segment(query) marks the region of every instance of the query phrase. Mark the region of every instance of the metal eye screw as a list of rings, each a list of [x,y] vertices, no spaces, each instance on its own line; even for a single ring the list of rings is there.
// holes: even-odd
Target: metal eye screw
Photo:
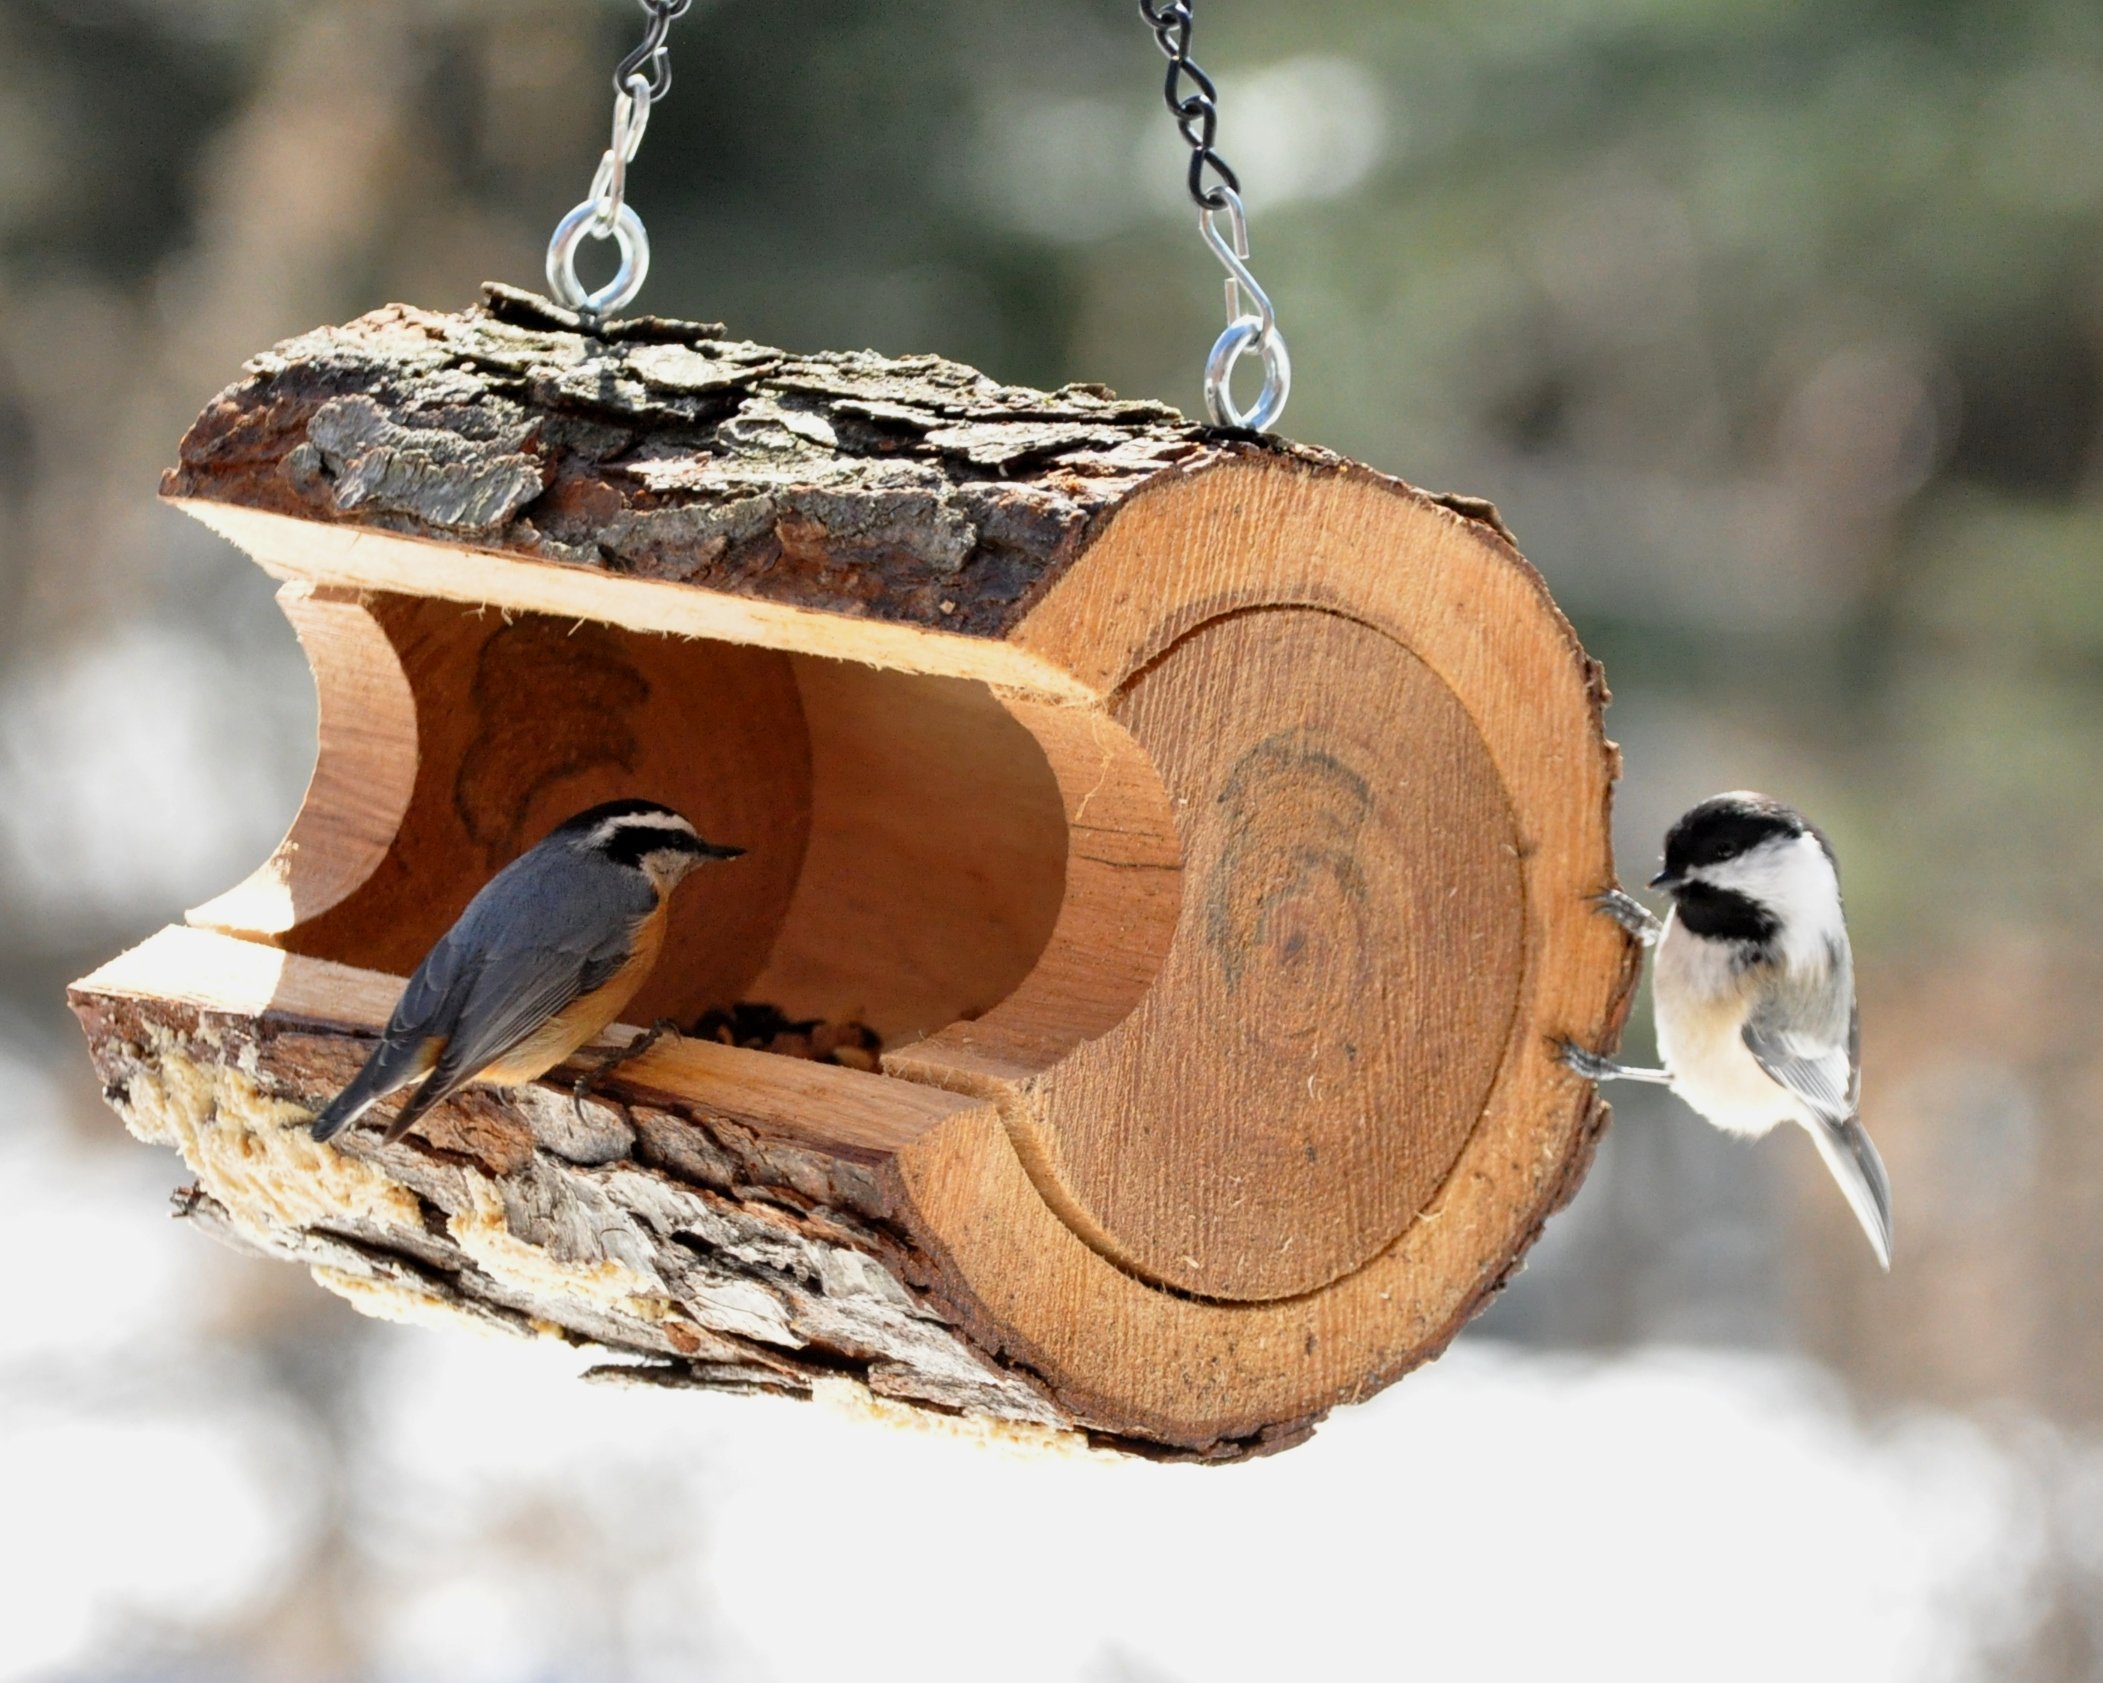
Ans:
[[[1208,412],[1214,424],[1258,431],[1270,430],[1282,415],[1289,395],[1292,366],[1270,299],[1249,272],[1247,222],[1237,174],[1215,148],[1218,124],[1217,87],[1189,56],[1193,21],[1190,0],[1138,0],[1139,9],[1168,62],[1163,100],[1190,152],[1186,185],[1199,210],[1201,233],[1227,270],[1226,297],[1228,325],[1213,346],[1206,363],[1204,389]],[[1235,407],[1230,384],[1235,366],[1250,348],[1260,348],[1265,380],[1254,407],[1244,414]],[[1224,213],[1230,230],[1223,234],[1217,224]]]
[[[1274,306],[1247,266],[1248,246],[1246,215],[1239,194],[1227,186],[1212,189],[1223,202],[1217,207],[1208,205],[1200,210],[1200,232],[1228,272],[1224,287],[1228,325],[1216,341],[1206,363],[1204,387],[1207,408],[1215,424],[1257,431],[1270,430],[1283,413],[1290,392],[1291,364],[1286,344],[1277,326]],[[1253,347],[1260,347],[1265,381],[1253,406],[1247,413],[1236,410],[1231,389],[1232,374],[1241,357]],[[1232,233],[1223,235],[1217,223],[1224,213]]]
[[[648,275],[650,246],[641,219],[625,199],[627,167],[637,154],[655,101],[669,91],[671,75],[667,36],[671,22],[687,10],[692,0],[639,0],[648,19],[643,42],[623,59],[615,74],[616,95],[610,143],[595,172],[587,197],[559,221],[547,249],[545,272],[551,294],[594,328],[608,315],[623,308],[636,296]],[[613,279],[595,291],[586,291],[576,272],[577,251],[586,238],[616,241],[622,261]]]
[[[602,287],[587,294],[575,270],[578,247],[584,238],[603,239],[609,237],[598,228],[599,204],[588,198],[568,212],[557,226],[548,248],[546,272],[551,291],[558,300],[593,323],[622,308],[634,298],[646,279],[650,257],[649,239],[639,216],[632,207],[622,203],[617,210],[610,236],[618,245],[621,261],[615,276]]]

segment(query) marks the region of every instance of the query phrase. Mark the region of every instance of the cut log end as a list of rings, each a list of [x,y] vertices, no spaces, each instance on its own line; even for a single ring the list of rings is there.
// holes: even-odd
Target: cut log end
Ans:
[[[199,1182],[196,1216],[380,1314],[444,1316],[606,1348],[629,1380],[798,1395],[837,1394],[1141,1453],[1225,1461],[1283,1446],[1437,1352],[1504,1279],[1583,1173],[1607,1113],[1550,1044],[1612,1045],[1634,984],[1635,948],[1588,900],[1611,881],[1604,685],[1486,504],[1432,496],[1318,451],[1224,438],[1095,390],[1019,392],[937,359],[787,355],[687,324],[644,322],[589,340],[549,307],[509,293],[461,318],[397,308],[281,346],[198,422],[167,488],[278,574],[322,693],[315,781],[286,845],[256,877],[75,988],[103,1080],[135,1132],[179,1149]],[[489,874],[571,810],[631,793],[664,798],[749,857],[686,890],[638,1016],[693,1020],[765,999],[790,1019],[867,1024],[877,1072],[692,1041],[656,1047],[578,1109],[559,1085],[466,1092],[393,1147],[368,1128],[319,1147],[302,1123],[354,1069],[408,969]]]

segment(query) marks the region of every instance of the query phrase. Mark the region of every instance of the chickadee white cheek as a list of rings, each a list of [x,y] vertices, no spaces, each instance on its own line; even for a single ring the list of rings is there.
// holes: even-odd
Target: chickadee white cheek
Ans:
[[[1780,920],[1775,947],[1791,963],[1823,963],[1827,945],[1846,936],[1837,876],[1831,860],[1813,835],[1806,834],[1758,847],[1741,856],[1700,870],[1699,877],[1716,887],[1738,893],[1767,908]]]

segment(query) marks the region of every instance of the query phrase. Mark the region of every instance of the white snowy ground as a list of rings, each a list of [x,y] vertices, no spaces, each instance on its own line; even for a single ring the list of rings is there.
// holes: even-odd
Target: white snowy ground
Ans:
[[[161,1216],[173,1163],[145,1150],[72,1147],[33,1120],[67,1099],[0,1033],[0,1179],[64,1192],[0,1228],[0,1680],[161,1672],[281,1595],[338,1586],[370,1678],[485,1683],[574,1678],[1138,1683],[1526,1675],[1921,1683],[1997,1675],[2032,1623],[2043,1573],[2103,1569],[2103,1452],[2024,1425],[1995,1430],[1933,1412],[1864,1423],[1819,1370],[1793,1360],[1657,1348],[1602,1362],[1533,1354],[1477,1339],[1368,1405],[1338,1413],[1309,1446],[1240,1469],[1204,1470],[991,1450],[824,1407],[586,1387],[575,1351],[392,1326],[362,1339],[344,1451],[222,1319],[238,1270],[254,1268]],[[350,1560],[305,1583],[332,1499],[349,1514]],[[351,1339],[360,1326],[332,1302],[322,1310]],[[65,1301],[42,1290],[64,1262]]]

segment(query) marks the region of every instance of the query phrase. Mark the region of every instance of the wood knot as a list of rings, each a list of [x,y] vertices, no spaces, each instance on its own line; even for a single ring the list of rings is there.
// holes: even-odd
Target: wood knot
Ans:
[[[1217,798],[1223,835],[1219,855],[1206,887],[1205,931],[1228,994],[1259,1038],[1276,1043],[1305,1042],[1372,981],[1374,956],[1367,947],[1369,879],[1357,853],[1376,802],[1371,784],[1311,729],[1302,725],[1264,737],[1237,762]]]
[[[1131,688],[1121,718],[1158,766],[1182,820],[1186,901],[1172,949],[1146,1002],[1092,1053],[1121,1102],[1064,1120],[1046,1162],[1077,1228],[1134,1274],[1210,1299],[1262,1301],[1313,1291],[1364,1265],[1401,1235],[1437,1192],[1477,1125],[1508,1046],[1525,956],[1524,900],[1508,796],[1478,730],[1451,690],[1397,640],[1363,623],[1314,609],[1282,608],[1224,617],[1185,635]]]

